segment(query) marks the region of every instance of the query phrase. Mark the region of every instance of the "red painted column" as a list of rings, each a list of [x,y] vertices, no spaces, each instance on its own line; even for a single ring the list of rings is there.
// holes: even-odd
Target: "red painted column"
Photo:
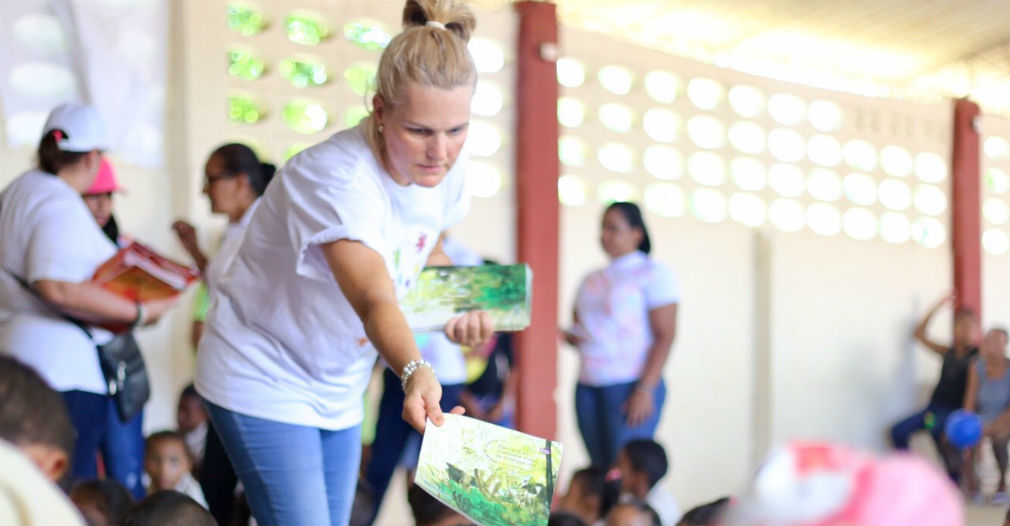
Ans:
[[[980,113],[978,105],[966,99],[959,99],[954,102],[954,114],[951,169],[952,179],[951,233],[953,256],[953,278],[958,307],[971,307],[982,321],[981,281],[980,168],[980,138],[974,124]]]
[[[555,4],[546,2],[524,1],[514,4],[519,16],[517,54],[517,106],[515,182],[517,259],[529,264],[533,271],[532,325],[517,336],[516,347],[519,377],[517,400],[517,425],[521,431],[553,439],[556,431],[556,407],[553,394],[556,385],[558,336],[557,330],[559,249],[559,202],[557,196],[557,181],[560,169],[557,150],[559,127],[556,115],[558,87],[554,57],[549,53],[557,49],[558,27]]]

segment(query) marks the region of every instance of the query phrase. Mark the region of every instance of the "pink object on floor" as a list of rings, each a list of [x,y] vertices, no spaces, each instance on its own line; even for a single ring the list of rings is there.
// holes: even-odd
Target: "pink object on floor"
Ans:
[[[755,477],[750,490],[731,509],[726,524],[794,526],[876,526],[880,525],[953,526],[964,524],[964,508],[958,491],[944,474],[924,460],[906,453],[891,454],[881,457],[845,446],[821,442],[794,442],[773,451]]]

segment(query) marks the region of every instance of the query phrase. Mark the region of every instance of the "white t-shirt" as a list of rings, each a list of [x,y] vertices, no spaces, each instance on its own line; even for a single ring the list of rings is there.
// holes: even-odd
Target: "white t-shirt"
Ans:
[[[397,185],[374,158],[360,127],[341,132],[293,157],[269,185],[253,217],[236,256],[220,283],[199,348],[195,388],[209,401],[235,412],[270,420],[329,429],[346,429],[362,422],[362,397],[376,355],[364,332],[363,325],[339,289],[319,245],[342,239],[358,240],[382,256],[400,298],[417,278],[441,232],[464,217],[470,203],[464,188],[465,155],[461,155],[440,185],[430,188]]]
[[[238,222],[229,224],[225,230],[218,253],[208,262],[203,276],[211,297],[214,296],[216,284],[225,273],[230,263],[234,259],[252,217],[260,202],[258,197],[250,206],[241,217]]]
[[[13,278],[11,272],[30,283],[42,280],[81,282],[90,280],[96,268],[116,253],[116,247],[102,232],[80,195],[60,178],[34,169],[18,177],[0,195],[0,262],[4,268],[0,275],[0,351],[11,355],[37,370],[56,391],[79,390],[106,395],[107,387],[99,365],[95,343],[77,326],[61,318]],[[97,328],[91,328],[96,342],[105,343],[111,339],[111,333]]]
[[[24,452],[14,445],[4,440],[0,440],[0,524],[84,526],[85,522],[78,511],[64,493],[40,471]]]
[[[636,381],[641,375],[653,338],[649,318],[649,310],[680,302],[680,285],[673,271],[638,250],[613,260],[606,268],[590,273],[580,285],[574,306],[581,324],[573,328],[584,340],[579,347],[581,355],[580,383],[596,386],[611,385]]]
[[[670,493],[664,490],[657,484],[647,495],[645,500],[647,504],[655,510],[659,516],[662,524],[677,524],[682,516],[681,508],[675,497]]]
[[[204,494],[200,485],[190,472],[185,472],[173,489],[190,497],[203,507],[206,508],[208,507]]]

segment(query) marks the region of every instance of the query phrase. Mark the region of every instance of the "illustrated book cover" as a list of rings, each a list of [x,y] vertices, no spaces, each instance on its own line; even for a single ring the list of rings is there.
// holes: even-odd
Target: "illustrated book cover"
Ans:
[[[421,273],[416,283],[400,303],[409,325],[416,331],[441,330],[452,317],[471,310],[483,310],[491,316],[496,330],[504,332],[519,331],[529,326],[532,285],[532,272],[526,264],[494,265],[427,267]]]
[[[416,484],[445,504],[482,526],[518,525],[523,526],[541,526],[547,523],[562,456],[562,444],[546,439],[540,438],[469,417],[446,413],[443,426],[436,426],[429,421],[425,429],[415,480]]]

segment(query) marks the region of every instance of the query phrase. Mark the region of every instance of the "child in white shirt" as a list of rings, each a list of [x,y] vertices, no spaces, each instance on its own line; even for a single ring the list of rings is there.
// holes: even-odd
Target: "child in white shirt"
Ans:
[[[177,491],[187,495],[192,498],[205,508],[207,504],[202,491],[199,485],[191,473],[192,463],[184,438],[176,431],[162,431],[150,435],[146,441],[144,468],[146,473],[150,479],[148,490],[149,495],[164,489]]]

